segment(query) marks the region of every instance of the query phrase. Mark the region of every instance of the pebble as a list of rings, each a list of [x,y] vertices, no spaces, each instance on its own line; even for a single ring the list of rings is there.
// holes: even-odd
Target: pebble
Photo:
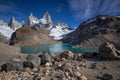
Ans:
[[[35,68],[32,69],[33,72],[38,72],[39,70],[39,69],[35,67]]]
[[[32,72],[30,68],[24,68],[24,70],[22,71],[30,73]]]
[[[81,73],[77,71],[75,73],[74,71],[74,75],[77,77],[80,77],[81,75]]]
[[[82,75],[83,76],[78,77],[78,80],[87,80],[87,78],[86,77]]]

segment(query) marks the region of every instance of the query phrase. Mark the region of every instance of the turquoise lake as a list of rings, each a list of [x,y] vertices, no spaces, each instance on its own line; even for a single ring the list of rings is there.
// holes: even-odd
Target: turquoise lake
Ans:
[[[22,46],[21,49],[22,54],[23,53],[30,54],[35,53],[33,54],[37,53],[44,52],[56,53],[63,52],[67,50],[71,51],[75,53],[83,53],[88,51],[91,52],[97,52],[97,49],[93,48],[73,48],[74,45],[70,44],[41,44],[43,45],[39,44],[41,45],[29,46]]]

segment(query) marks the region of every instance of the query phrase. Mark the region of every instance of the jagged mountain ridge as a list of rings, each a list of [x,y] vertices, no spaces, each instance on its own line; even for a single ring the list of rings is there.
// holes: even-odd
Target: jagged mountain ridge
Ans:
[[[68,24],[58,22],[56,23],[52,22],[52,20],[51,15],[47,12],[46,12],[41,19],[36,18],[32,13],[30,14],[28,18],[28,22],[26,24],[31,27],[33,26],[44,27],[48,29],[49,31],[50,29],[50,35],[48,36],[53,36],[55,40],[59,40],[63,38],[64,34],[65,36],[66,34],[71,32],[72,30],[66,25]],[[0,32],[0,33],[9,38],[10,38],[13,32],[18,29],[22,27],[23,24],[24,26],[24,22],[23,20],[20,24],[18,21],[16,21],[14,17],[12,17],[9,23],[5,23],[1,22],[0,25],[1,29],[2,28]],[[4,32],[4,28],[6,30],[8,29],[9,26],[9,32],[8,34],[5,30]],[[56,33],[57,31],[57,35]],[[3,26],[4,24],[4,27]]]
[[[104,15],[100,15],[96,17],[88,20],[80,24],[80,26],[74,31],[70,33],[66,36],[64,37],[63,42],[66,43],[70,43],[79,45],[81,47],[97,47],[101,45],[104,41],[100,40],[99,37],[101,37],[101,36],[105,38],[111,42],[116,43],[114,44],[119,44],[120,42],[120,17],[118,16],[112,16]]]
[[[18,20],[17,22],[13,16],[10,20],[10,23],[9,21],[8,25],[11,29],[15,30],[21,27],[22,25],[23,24],[18,22]]]

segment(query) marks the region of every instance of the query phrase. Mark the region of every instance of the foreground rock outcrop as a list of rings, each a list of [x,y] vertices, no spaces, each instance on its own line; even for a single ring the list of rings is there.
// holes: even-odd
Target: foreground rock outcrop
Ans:
[[[24,58],[25,56],[25,54],[21,54],[20,52],[20,48],[18,47],[10,46],[4,43],[0,42],[0,63],[5,63],[3,62],[9,61],[15,58],[15,57],[19,57]]]
[[[119,74],[120,74],[119,70],[120,70],[119,66],[120,66],[119,61],[102,61],[98,60],[95,58],[89,58],[91,59],[90,61],[84,58],[83,58],[80,60],[76,60],[75,57],[78,56],[79,56],[80,59],[82,56],[83,55],[75,54],[69,51],[65,51],[65,52],[59,54],[59,55],[57,54],[53,57],[50,53],[36,54],[32,54],[27,56],[25,60],[20,61],[19,58],[17,58],[8,62],[4,62],[1,66],[0,77],[1,80],[119,80],[120,78]],[[91,60],[94,59],[93,61]],[[114,66],[113,64],[114,62]]]
[[[105,43],[99,47],[99,54],[101,58],[108,59],[120,59],[120,50],[119,49],[115,49],[117,48],[112,44],[109,43]]]

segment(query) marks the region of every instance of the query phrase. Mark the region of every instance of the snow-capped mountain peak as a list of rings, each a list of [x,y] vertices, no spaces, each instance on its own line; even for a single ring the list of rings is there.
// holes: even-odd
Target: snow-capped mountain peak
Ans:
[[[17,22],[14,17],[12,17],[8,25],[11,29],[15,30],[21,27],[22,26],[20,22],[19,24],[18,20]]]
[[[34,16],[33,15],[31,12],[28,18],[28,24],[29,26],[33,26],[34,24],[38,24],[39,22],[39,20]]]
[[[74,30],[69,29],[68,25],[64,23],[60,22],[54,22],[56,23],[52,22],[52,20],[51,15],[47,12],[46,12],[41,19],[39,19],[34,16],[33,15],[32,13],[29,15],[27,24],[31,27],[33,26],[38,27],[36,26],[43,27],[44,27],[48,29],[49,31],[50,29],[50,33],[49,36],[53,36],[55,40],[59,40],[63,38],[63,36],[64,36],[69,33],[73,31]],[[24,25],[24,21],[23,21],[20,23],[17,22],[14,17],[12,17],[8,25],[6,24],[8,23],[6,23],[1,20],[0,21],[0,33],[8,38],[10,38],[12,34],[15,30],[19,28],[23,25]]]
[[[0,21],[0,25],[3,26],[8,26],[6,22],[4,22],[1,18]]]
[[[51,14],[50,16],[49,12],[46,12],[43,16],[42,20],[45,20],[46,22],[46,24],[52,23]]]

